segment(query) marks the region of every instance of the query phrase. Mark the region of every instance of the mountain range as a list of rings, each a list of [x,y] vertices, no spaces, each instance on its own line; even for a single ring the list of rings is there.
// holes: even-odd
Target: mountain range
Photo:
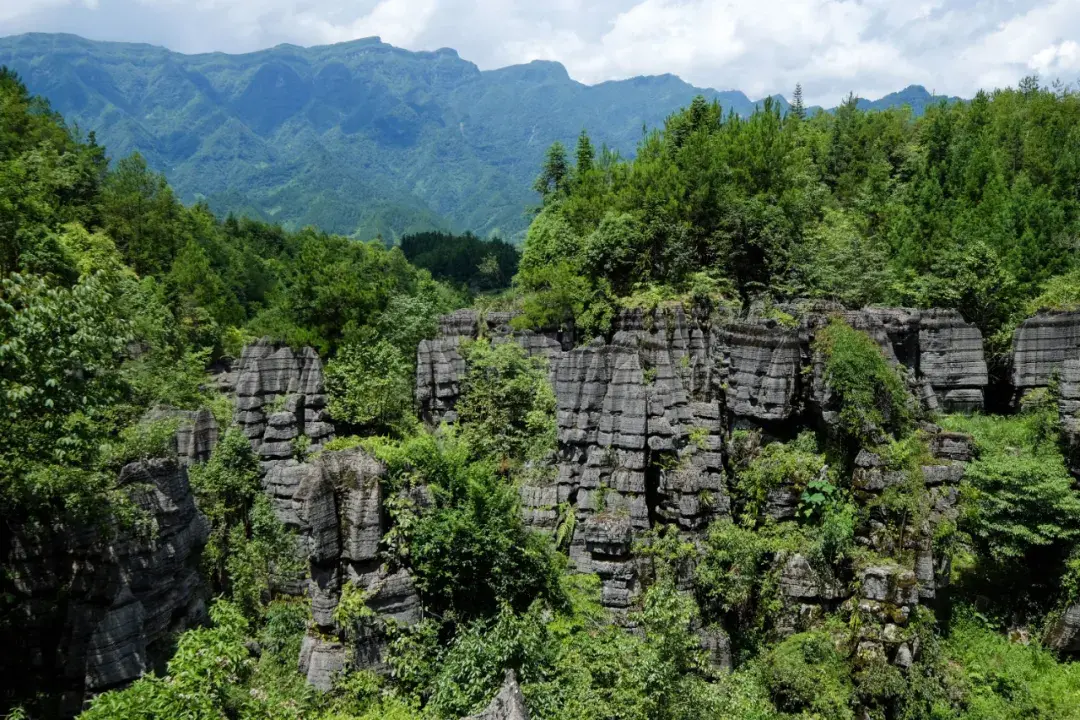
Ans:
[[[587,130],[594,142],[631,155],[643,133],[699,94],[718,101],[725,111],[748,115],[760,103],[735,90],[720,91],[695,87],[670,74],[586,85],[573,80],[561,64],[542,60],[483,72],[451,49],[415,53],[369,38],[310,48],[286,45],[241,55],[218,53],[187,55],[151,45],[93,41],[72,35],[35,33],[0,38],[0,63],[17,72],[32,92],[42,95],[75,126],[94,133],[115,159],[137,151],[188,201],[204,200],[218,213],[234,212],[280,222],[291,228],[309,224],[348,235],[393,239],[404,233],[428,229],[469,230],[518,240],[528,224],[527,209],[537,201],[530,187],[547,148],[556,139],[571,145],[582,129]],[[873,102],[860,100],[860,108],[877,109],[908,103],[916,114],[941,99],[918,85]],[[788,100],[773,96],[786,111]]]

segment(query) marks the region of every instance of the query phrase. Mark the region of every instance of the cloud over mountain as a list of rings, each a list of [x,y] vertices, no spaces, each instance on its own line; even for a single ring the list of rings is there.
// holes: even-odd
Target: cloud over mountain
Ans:
[[[801,81],[809,101],[831,106],[850,91],[872,98],[916,81],[941,93],[969,96],[978,88],[1008,85],[1033,72],[1070,82],[1080,76],[1080,4],[1073,0],[753,0],[553,0],[543,3],[520,0],[257,0],[24,0],[0,4],[0,35],[32,31],[65,31],[100,39],[151,42],[185,52],[257,50],[280,43],[311,45],[378,35],[386,42],[413,50],[452,47],[484,69],[541,59],[560,60],[576,80],[592,83],[644,74],[674,73],[698,86],[737,87],[754,96],[788,92]]]

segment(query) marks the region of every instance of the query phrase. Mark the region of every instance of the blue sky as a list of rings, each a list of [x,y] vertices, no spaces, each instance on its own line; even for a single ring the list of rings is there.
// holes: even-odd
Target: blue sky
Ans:
[[[1027,74],[1038,73],[1046,83],[1056,79],[1071,83],[1080,78],[1080,0],[590,0],[132,0],[0,0],[0,35],[34,31],[75,33],[95,39],[149,42],[183,52],[247,52],[286,42],[307,46],[378,35],[386,42],[413,50],[453,47],[484,70],[539,58],[561,61],[575,79],[589,83],[644,74],[674,73],[699,86],[742,90],[753,98],[777,92],[787,95],[801,81],[808,102],[833,105],[850,91],[872,99],[916,82],[940,93],[971,96],[976,89],[1011,85]]]

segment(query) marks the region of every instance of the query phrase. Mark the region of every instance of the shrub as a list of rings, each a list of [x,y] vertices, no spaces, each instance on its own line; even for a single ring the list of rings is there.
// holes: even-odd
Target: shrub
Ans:
[[[398,427],[412,416],[412,388],[414,380],[412,364],[398,347],[383,339],[370,344],[348,344],[326,365],[325,378],[329,412],[337,421],[349,424],[365,431],[383,431]]]
[[[1046,437],[1046,408],[1012,417],[978,416],[950,416],[942,419],[942,424],[949,429],[972,433],[978,456],[966,466],[959,528],[967,534],[979,560],[976,570],[993,583],[1004,583],[1025,596],[1038,595],[1038,588],[1053,588],[1061,574],[1065,560],[1080,536],[1080,498],[1054,437]]]
[[[494,346],[484,339],[462,347],[468,367],[457,406],[463,441],[473,449],[476,456],[495,458],[502,462],[543,459],[555,446],[556,435],[555,414],[555,395],[547,377],[547,363],[543,358],[530,357],[517,343],[505,342]]]
[[[840,720],[855,717],[849,705],[853,692],[849,666],[837,649],[833,639],[825,632],[815,631],[794,635],[776,646],[766,655],[763,667],[764,676],[777,708],[787,713],[808,713],[812,716]]]
[[[774,442],[764,446],[745,466],[737,471],[735,490],[737,502],[742,506],[744,521],[752,523],[763,510],[770,491],[786,485],[799,494],[809,488],[811,483],[823,478],[823,472],[826,468],[825,456],[817,453],[817,443],[812,431],[804,431],[791,443]]]
[[[269,498],[263,493],[259,480],[257,460],[247,439],[239,429],[234,427],[225,432],[207,463],[193,466],[189,472],[193,489],[201,509],[210,522],[210,537],[203,556],[216,588],[229,592],[239,607],[252,617],[257,615],[270,594],[271,580],[274,574],[287,575],[298,570],[295,541],[274,514]]]
[[[863,443],[876,441],[879,431],[886,431],[899,438],[905,434],[913,421],[912,400],[904,381],[896,369],[890,366],[881,349],[866,333],[854,329],[840,319],[832,319],[826,327],[818,331],[814,344],[815,350],[824,356],[824,379],[834,394],[839,407],[840,426],[847,435]]]
[[[1035,644],[1028,645],[1012,642],[968,609],[961,608],[956,614],[943,650],[949,662],[960,669],[959,685],[963,693],[964,709],[957,715],[964,720],[991,718],[1009,720],[1025,718],[1058,718],[1065,720],[1080,718],[1080,664],[1059,661],[1048,651]]]

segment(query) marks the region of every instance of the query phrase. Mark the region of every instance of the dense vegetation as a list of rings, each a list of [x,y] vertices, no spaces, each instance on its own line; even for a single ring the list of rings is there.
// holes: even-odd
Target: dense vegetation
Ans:
[[[430,232],[407,235],[401,239],[400,248],[411,263],[430,272],[436,279],[482,291],[506,288],[517,271],[520,253],[510,244],[498,239],[485,240],[468,233],[464,235],[454,235],[449,233]]]
[[[670,74],[588,86],[575,82],[558,63],[538,62],[483,72],[451,50],[413,53],[369,39],[307,49],[289,45],[243,55],[213,54],[190,56],[147,45],[95,42],[68,35],[33,34],[0,39],[0,62],[19,72],[33,91],[45,97],[72,122],[94,131],[117,156],[143,153],[151,167],[164,172],[185,202],[204,198],[215,212],[244,214],[297,229],[309,224],[365,240],[380,235],[389,242],[409,233],[441,229],[520,240],[529,222],[526,211],[534,202],[528,184],[549,142],[570,141],[585,126],[602,142],[625,153],[634,150],[644,124],[653,127],[700,92],[747,116],[756,104],[739,91],[701,91]],[[918,108],[934,99],[923,87],[911,87],[874,105],[911,103]]]
[[[1080,97],[1066,89],[1045,89],[1029,78],[1018,88],[978,94],[971,102],[930,106],[919,119],[903,108],[862,113],[852,97],[832,114],[786,113],[773,103],[747,118],[725,113],[721,107],[700,97],[642,140],[633,161],[595,150],[588,137],[581,136],[573,159],[559,145],[551,148],[538,183],[545,206],[530,228],[517,282],[526,293],[527,322],[580,324],[590,333],[606,329],[605,305],[693,295],[740,300],[763,294],[776,301],[818,297],[857,307],[871,303],[956,308],[979,326],[994,351],[1002,351],[1016,320],[1040,306],[1077,304],[1076,239],[1080,233]]]
[[[211,459],[189,475],[211,531],[204,567],[216,595],[211,625],[181,634],[166,671],[96,698],[83,716],[92,720],[457,718],[484,707],[508,666],[517,669],[533,717],[609,720],[848,718],[982,718],[1077,717],[1080,684],[1076,665],[1040,647],[1041,631],[1066,604],[1080,599],[1080,498],[1062,458],[1051,397],[1031,397],[1016,416],[943,416],[938,423],[973,434],[978,452],[963,483],[960,515],[934,535],[935,549],[954,557],[951,613],[917,612],[904,629],[921,650],[908,670],[859,654],[856,631],[867,618],[850,603],[801,632],[785,633],[778,561],[799,553],[827,581],[874,564],[914,562],[903,533],[928,521],[931,501],[919,474],[927,453],[922,414],[895,368],[866,336],[838,320],[819,330],[814,346],[839,420],[833,433],[804,432],[784,443],[739,430],[728,439],[732,518],[716,521],[696,544],[659,526],[638,544],[648,585],[622,626],[605,617],[596,577],[563,574],[574,514],[564,512],[553,537],[530,532],[519,515],[518,482],[554,472],[555,401],[544,364],[513,344],[478,340],[461,348],[468,361],[455,427],[420,428],[411,401],[414,347],[467,292],[502,285],[515,255],[472,238],[449,238],[444,256],[432,236],[409,241],[411,264],[402,249],[232,217],[220,221],[204,205],[184,206],[137,155],[108,167],[93,137],[81,138],[8,72],[0,72],[0,393],[0,510],[6,531],[40,517],[56,524],[109,513],[140,520],[114,479],[124,461],[166,452],[172,427],[143,419],[151,406],[212,407],[224,431]],[[536,185],[544,204],[532,224],[513,289],[490,303],[525,308],[525,321],[606,332],[616,307],[685,298],[722,304],[810,297],[856,305],[877,300],[958,307],[998,342],[1028,307],[1074,304],[1080,99],[1027,84],[964,104],[934,107],[919,121],[903,111],[864,113],[851,102],[832,115],[783,114],[772,104],[745,120],[698,100],[644,139],[635,160],[623,161],[581,136],[573,163],[555,146]],[[418,625],[392,634],[388,676],[352,671],[325,695],[308,688],[295,665],[310,611],[305,599],[274,596],[272,576],[290,571],[289,537],[260,492],[256,457],[231,422],[231,407],[206,381],[209,366],[262,333],[324,353],[331,410],[341,435],[329,449],[361,446],[384,462],[391,529],[382,542],[386,562],[410,567],[428,613]],[[870,449],[900,481],[869,501],[851,481],[851,454]],[[733,630],[733,671],[712,665],[697,632],[722,625]],[[798,493],[796,517],[780,524],[763,512],[771,491],[783,485]],[[35,712],[33,688],[10,688],[4,703],[26,702],[15,717]],[[869,525],[896,550],[886,558],[858,540]],[[398,491],[421,486],[431,494],[423,504]],[[363,612],[343,599],[340,612]]]

